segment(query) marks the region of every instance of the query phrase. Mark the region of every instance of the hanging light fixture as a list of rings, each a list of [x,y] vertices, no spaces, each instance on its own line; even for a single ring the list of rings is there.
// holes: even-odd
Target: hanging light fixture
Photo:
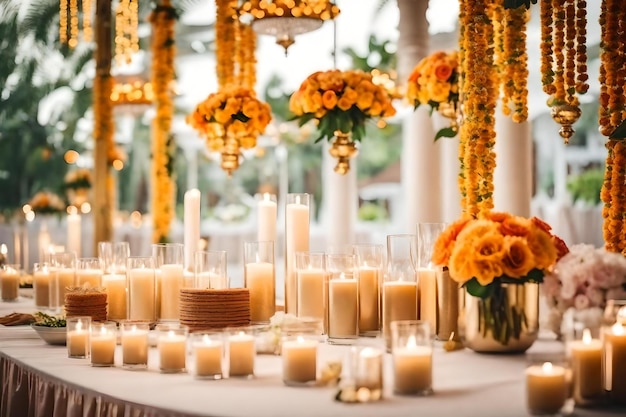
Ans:
[[[276,37],[276,43],[284,48],[286,55],[288,49],[295,41],[295,36],[319,29],[325,21],[334,19],[340,12],[339,8],[329,0],[245,0],[240,7],[240,13],[252,16],[252,27],[258,34],[270,35]]]

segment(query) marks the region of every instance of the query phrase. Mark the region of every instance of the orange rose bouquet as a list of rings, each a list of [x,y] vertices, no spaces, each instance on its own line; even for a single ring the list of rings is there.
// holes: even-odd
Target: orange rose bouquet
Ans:
[[[49,191],[40,191],[33,196],[28,203],[30,209],[36,213],[43,214],[60,214],[66,209],[66,205],[61,197],[56,194]]]
[[[209,149],[219,152],[224,147],[227,137],[234,137],[238,139],[240,145],[246,149],[253,148],[256,144],[257,135],[262,134],[271,120],[271,110],[269,105],[257,99],[254,92],[250,89],[238,86],[228,86],[208,96],[203,102],[199,103],[194,111],[187,118],[188,123],[206,137]]]
[[[302,125],[313,119],[318,121],[318,128],[320,135],[317,141],[325,138],[329,140],[334,136],[336,131],[352,134],[355,141],[360,141],[365,133],[365,122],[370,119],[388,117],[395,115],[396,111],[391,102],[391,98],[386,90],[382,87],[373,83],[371,74],[358,70],[341,71],[337,69],[323,72],[316,72],[307,77],[296,92],[291,96],[289,105],[290,111],[294,113]]]

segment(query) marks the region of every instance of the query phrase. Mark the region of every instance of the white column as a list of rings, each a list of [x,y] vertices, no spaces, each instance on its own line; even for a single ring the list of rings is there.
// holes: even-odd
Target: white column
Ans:
[[[440,165],[441,179],[440,183],[441,189],[441,206],[442,217],[441,221],[446,222],[452,222],[460,217],[461,213],[461,197],[458,182],[460,168],[459,157],[459,139],[458,135],[453,138],[447,138],[443,137],[438,140],[440,148]],[[435,132],[442,128],[449,126],[449,120],[438,114],[433,114],[433,123]]]
[[[350,159],[350,171],[344,175],[336,174],[334,170],[337,160],[328,154],[329,144],[325,143],[323,151],[322,176],[323,180],[323,229],[326,234],[326,247],[337,247],[354,243],[354,228],[356,220],[358,204],[357,183],[357,158]]]
[[[505,211],[515,215],[529,217],[530,213],[532,190],[533,169],[532,162],[532,143],[529,122],[519,124],[514,122],[508,117],[503,115],[499,107],[496,111],[496,144],[495,148],[496,158],[496,166],[494,174],[494,209],[498,211]]]
[[[404,197],[404,224],[400,225],[405,232],[414,232],[416,223],[421,222],[442,222],[441,203],[441,182],[440,145],[433,143],[434,131],[427,107],[422,105],[416,112],[409,114],[404,124],[402,162],[402,189]],[[414,67],[428,52],[429,35],[426,14],[428,6],[428,0],[397,0],[400,13],[398,51],[398,71],[400,80],[406,80]]]

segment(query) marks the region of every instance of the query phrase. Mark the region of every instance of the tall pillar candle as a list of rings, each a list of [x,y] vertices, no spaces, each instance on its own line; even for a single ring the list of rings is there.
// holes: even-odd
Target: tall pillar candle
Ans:
[[[81,216],[75,211],[67,215],[67,243],[66,241],[68,251],[76,253],[77,257],[81,257],[81,235],[82,231],[81,224]]]
[[[384,255],[383,251],[384,249],[383,245],[373,244],[360,244],[354,246],[354,251],[357,257],[359,288],[359,332],[363,335],[371,335],[377,333],[380,329],[380,288],[382,281],[382,272]]]
[[[296,265],[297,269],[296,273],[297,299],[297,311],[296,315],[299,317],[309,317],[321,319],[325,319],[325,306],[324,293],[325,277],[326,273],[325,268],[325,253],[321,252],[300,252],[296,254]]]
[[[622,405],[626,404],[626,326],[618,322],[611,327],[604,330],[603,360],[604,368],[604,388],[612,402]]]
[[[420,320],[425,321],[429,323],[431,333],[435,334],[437,327],[437,302],[436,269],[432,268],[421,268],[418,270],[419,304],[419,316]]]
[[[192,268],[194,264],[194,253],[198,250],[198,246],[200,238],[201,198],[201,194],[199,190],[195,189],[191,189],[186,192],[184,196],[184,252],[184,264],[186,269],[188,270]]]
[[[387,345],[390,346],[390,326],[391,322],[401,320],[415,320],[417,317],[417,283],[408,281],[389,281],[383,283],[383,304],[382,308],[383,314],[383,333],[387,341]]]
[[[285,292],[285,313],[297,314],[296,266],[296,262],[295,253],[309,251],[310,215],[310,194],[288,194],[287,198],[285,222],[285,272],[284,276]]]
[[[128,257],[127,276],[128,304],[128,318],[131,320],[143,320],[153,322],[156,320],[156,310],[155,301],[156,291],[154,262],[152,257]]]
[[[109,320],[117,321],[125,319],[127,314],[126,276],[121,274],[105,274],[102,278],[102,286],[104,287],[107,294],[107,316]]]
[[[160,302],[160,319],[165,320],[178,320],[180,317],[180,291],[183,286],[184,276],[183,264],[164,264],[160,266],[161,293]]]
[[[266,193],[264,193],[258,197],[257,208],[257,241],[272,241],[276,243],[276,233],[277,209],[276,196]]]
[[[33,284],[35,296],[35,305],[39,308],[48,308],[50,304],[50,287],[51,273],[49,265],[46,261],[39,263],[35,263],[33,273]]]
[[[19,265],[3,265],[0,269],[0,289],[2,301],[14,301],[18,299],[19,293],[19,282],[20,278],[19,273]]]
[[[326,263],[328,275],[328,290],[327,333],[329,342],[339,343],[346,339],[353,339],[358,337],[358,273],[356,267],[356,256],[352,254],[326,254]]]
[[[267,262],[253,262],[245,264],[245,278],[246,286],[250,291],[250,307],[251,321],[256,323],[263,322],[268,322],[275,312],[275,302],[274,267],[273,263]]]

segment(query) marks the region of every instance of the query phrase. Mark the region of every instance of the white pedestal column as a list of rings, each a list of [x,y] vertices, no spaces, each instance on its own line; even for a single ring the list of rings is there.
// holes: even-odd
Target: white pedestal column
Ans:
[[[340,247],[354,243],[354,231],[357,215],[358,202],[357,185],[357,163],[358,157],[350,159],[350,171],[344,175],[337,174],[333,171],[337,160],[328,154],[329,144],[325,143],[323,151],[323,164],[322,168],[323,184],[323,221],[327,247]]]
[[[441,221],[446,222],[452,222],[459,218],[461,214],[461,197],[458,182],[460,168],[459,157],[459,136],[452,138],[441,138],[437,141],[440,147],[440,162],[441,178],[440,182],[441,190],[441,210],[442,214]],[[438,114],[433,114],[433,123],[435,132],[442,128],[449,126],[449,120]]]
[[[504,116],[498,107],[496,118],[496,144],[495,148],[496,158],[496,166],[494,176],[494,210],[499,211],[506,211],[512,214],[526,217],[530,216],[533,172],[532,161],[532,141],[530,135],[530,126],[528,122],[519,124],[514,122],[508,117]]]

